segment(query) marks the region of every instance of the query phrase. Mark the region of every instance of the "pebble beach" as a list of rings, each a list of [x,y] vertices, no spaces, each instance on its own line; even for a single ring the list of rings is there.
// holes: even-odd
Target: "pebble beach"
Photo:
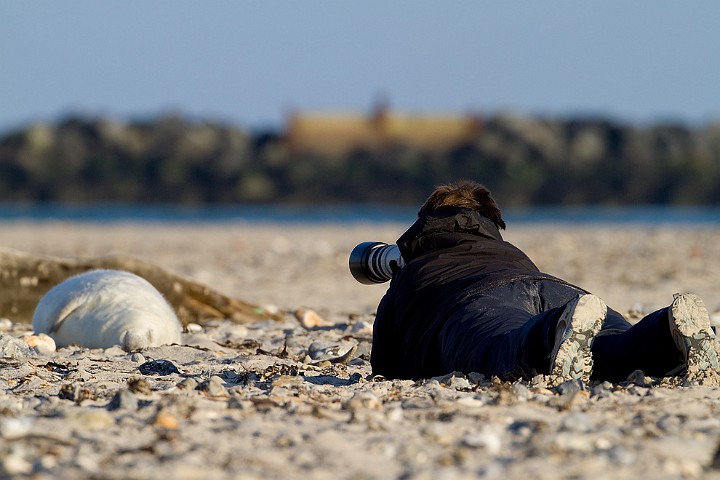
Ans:
[[[622,383],[565,384],[551,388],[539,381],[502,382],[476,374],[455,374],[419,381],[372,378],[369,361],[375,308],[388,285],[361,286],[348,274],[348,254],[358,242],[374,240],[392,243],[408,226],[397,224],[197,224],[18,222],[0,224],[0,246],[34,254],[73,257],[119,254],[135,256],[280,315],[282,319],[240,324],[225,319],[185,326],[181,343],[128,353],[118,348],[90,349],[73,346],[45,352],[5,344],[0,364],[0,478],[97,478],[122,479],[183,478],[444,479],[485,478],[668,478],[720,478],[720,387],[683,386],[638,374]],[[560,226],[548,224],[509,226],[503,237],[525,251],[541,270],[588,289],[632,320],[670,303],[675,292],[694,292],[704,299],[715,325],[720,325],[720,228],[701,226]],[[32,327],[8,316],[0,320],[0,332],[4,343],[32,334]]]

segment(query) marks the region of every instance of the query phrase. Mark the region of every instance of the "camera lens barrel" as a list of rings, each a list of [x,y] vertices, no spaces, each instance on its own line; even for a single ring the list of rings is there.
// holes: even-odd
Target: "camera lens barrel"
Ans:
[[[355,247],[350,254],[349,265],[351,273],[356,280],[361,283],[370,285],[371,284],[383,283],[391,279],[394,272],[404,266],[404,262],[397,245],[380,242],[363,242]]]

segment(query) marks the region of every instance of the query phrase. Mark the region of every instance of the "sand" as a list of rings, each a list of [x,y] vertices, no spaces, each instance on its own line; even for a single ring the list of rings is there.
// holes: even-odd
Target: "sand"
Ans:
[[[417,382],[372,380],[368,363],[374,310],[387,285],[365,286],[354,281],[347,269],[347,256],[354,245],[365,240],[393,241],[404,231],[405,225],[307,225],[209,224],[199,225],[34,223],[22,222],[0,224],[1,245],[37,254],[89,256],[119,253],[135,255],[214,287],[221,292],[284,313],[285,321],[239,325],[226,321],[190,326],[183,335],[184,346],[166,346],[136,352],[68,347],[46,355],[28,354],[0,360],[0,471],[4,477],[61,478],[395,478],[686,478],[714,476],[720,429],[720,388],[699,386],[679,387],[640,377],[620,384],[593,384],[579,391],[571,385],[552,390],[532,382],[502,383],[475,376],[454,375]],[[546,225],[511,227],[504,237],[524,250],[543,270],[590,290],[620,312],[646,312],[667,305],[675,292],[691,291],[703,296],[716,322],[720,317],[720,229],[701,227],[558,227]],[[0,332],[17,339],[28,333],[30,327],[7,319],[0,321]],[[305,318],[317,323],[302,326],[302,312],[318,313]]]

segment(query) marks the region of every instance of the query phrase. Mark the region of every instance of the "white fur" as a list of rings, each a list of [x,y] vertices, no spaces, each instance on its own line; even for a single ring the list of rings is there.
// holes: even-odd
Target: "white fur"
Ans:
[[[128,272],[113,270],[94,270],[70,278],[52,288],[39,302],[33,315],[33,327],[36,334],[45,333],[52,337],[58,346],[77,345],[93,348],[107,348],[117,345],[128,351],[167,344],[180,343],[182,327],[173,310],[159,292],[147,280]]]

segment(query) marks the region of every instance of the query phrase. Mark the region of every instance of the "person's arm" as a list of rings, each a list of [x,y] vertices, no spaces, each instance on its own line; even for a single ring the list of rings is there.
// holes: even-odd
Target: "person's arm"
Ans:
[[[373,329],[373,343],[371,353],[371,359],[372,371],[374,375],[381,375],[387,378],[397,378],[400,361],[398,354],[401,348],[400,340],[395,330],[395,325],[394,310],[392,306],[392,296],[389,291],[379,303]]]

